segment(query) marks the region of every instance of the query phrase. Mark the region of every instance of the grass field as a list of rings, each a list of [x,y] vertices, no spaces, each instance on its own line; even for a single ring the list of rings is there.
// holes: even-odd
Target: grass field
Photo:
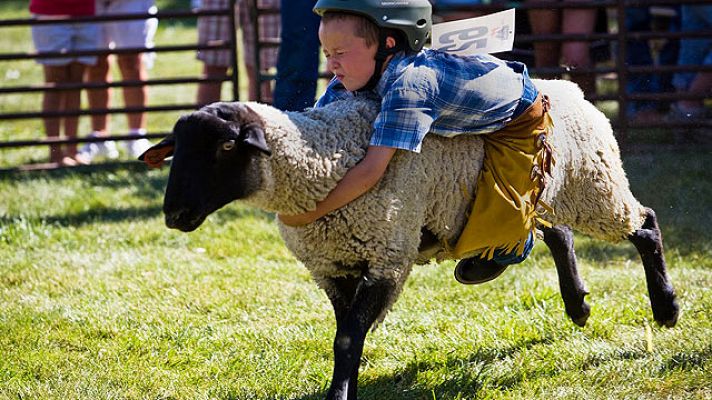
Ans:
[[[0,180],[0,399],[320,399],[331,374],[331,345],[334,323],[328,301],[283,246],[271,215],[235,204],[211,216],[201,229],[189,235],[165,229],[160,211],[167,170],[147,172],[141,165],[5,174]],[[652,322],[641,265],[632,246],[607,244],[578,237],[577,248],[583,279],[587,282],[593,313],[586,328],[576,328],[564,314],[552,261],[544,245],[537,245],[531,258],[488,285],[466,288],[452,279],[453,262],[417,267],[399,301],[383,326],[369,336],[364,356],[361,391],[363,399],[706,399],[712,397],[712,320],[712,247],[709,236],[711,186],[706,168],[712,161],[710,154],[678,149],[674,152],[628,155],[625,160],[634,190],[642,202],[657,209],[666,240],[669,269],[683,309],[678,327],[663,330]]]
[[[198,231],[186,234],[164,228],[160,207],[168,170],[150,171],[135,163],[37,172],[0,173],[0,399],[219,399],[224,400],[321,399],[331,376],[334,321],[327,298],[283,246],[272,215],[234,203],[211,216]],[[656,209],[664,235],[670,274],[683,312],[675,329],[658,328],[652,320],[642,266],[631,244],[613,245],[578,237],[576,251],[593,310],[586,328],[578,328],[565,316],[553,263],[544,245],[538,244],[529,260],[489,284],[469,288],[452,279],[453,262],[416,267],[398,303],[380,328],[369,335],[362,364],[360,395],[365,400],[518,399],[711,399],[712,393],[712,243],[710,239],[712,184],[708,168],[712,163],[712,152],[701,147],[660,147],[625,154],[624,159],[633,190],[642,203]],[[41,81],[36,65],[28,63],[2,63],[0,85],[9,86]],[[199,67],[191,54],[159,56],[155,70],[173,76],[197,74]],[[42,125],[37,121],[3,122],[0,140],[38,137]],[[32,148],[0,152],[0,168],[44,159],[46,149]],[[152,91],[152,102],[187,102],[193,98],[194,86]],[[195,38],[189,25],[162,25],[158,39],[182,43]],[[0,36],[2,51],[28,51],[27,32],[19,29]],[[0,111],[36,109],[39,97],[0,96]],[[2,18],[26,16],[25,1],[2,1],[0,11]],[[168,131],[177,114],[169,113],[149,117],[151,131]],[[184,2],[163,2],[161,6],[181,6]]]

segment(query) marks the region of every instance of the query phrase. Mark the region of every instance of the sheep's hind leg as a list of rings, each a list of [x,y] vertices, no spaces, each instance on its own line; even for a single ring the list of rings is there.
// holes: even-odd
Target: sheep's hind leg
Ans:
[[[356,400],[358,370],[366,336],[369,329],[387,305],[395,290],[395,283],[387,280],[380,280],[363,277],[359,279],[354,287],[353,282],[333,282],[337,287],[342,286],[341,295],[329,295],[335,310],[337,321],[337,330],[334,341],[334,368],[332,382],[327,394],[327,400]],[[354,288],[352,299],[348,303],[349,291]]]
[[[577,264],[574,248],[574,241],[573,234],[570,228],[564,225],[560,225],[549,228],[544,228],[544,241],[549,248],[554,259],[559,279],[560,290],[565,306],[566,312],[575,324],[580,326],[584,326],[590,314],[590,306],[585,302],[584,298],[588,293],[583,284],[578,273]]]
[[[670,328],[676,324],[679,314],[679,308],[674,290],[666,272],[666,263],[663,252],[662,234],[658,225],[655,213],[652,209],[646,207],[646,217],[642,227],[628,237],[640,254],[644,266],[649,296],[654,318],[659,324]]]

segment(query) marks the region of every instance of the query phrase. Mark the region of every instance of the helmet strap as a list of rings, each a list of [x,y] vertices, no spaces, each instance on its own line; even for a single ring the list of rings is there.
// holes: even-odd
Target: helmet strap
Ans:
[[[356,90],[356,92],[369,91],[374,89],[380,80],[384,63],[389,56],[403,50],[403,45],[397,39],[395,44],[392,48],[387,48],[386,45],[387,38],[393,35],[388,35],[386,31],[381,30],[379,33],[378,49],[374,58],[376,62],[374,72],[367,83],[361,88]]]

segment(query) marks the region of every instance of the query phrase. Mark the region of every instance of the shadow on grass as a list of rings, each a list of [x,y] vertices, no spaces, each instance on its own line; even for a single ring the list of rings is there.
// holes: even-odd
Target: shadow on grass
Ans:
[[[493,364],[508,359],[517,353],[537,345],[551,342],[551,338],[536,338],[505,348],[481,348],[466,358],[450,357],[443,361],[435,360],[416,360],[409,363],[401,370],[393,374],[387,375],[359,384],[358,394],[360,399],[385,400],[429,400],[435,398],[476,398],[478,393],[485,385],[497,387],[505,390],[514,388],[524,381],[532,378],[531,373],[525,375],[514,371],[510,374],[492,379],[490,375],[490,369]],[[417,382],[421,373],[433,370],[448,371],[448,379],[444,382],[431,385],[424,385]],[[296,398],[294,400],[317,400],[324,399],[326,395],[326,390]],[[544,375],[548,373],[542,371],[539,375]]]
[[[712,182],[708,179],[708,167],[712,162],[712,153],[693,149],[674,149],[625,154],[624,161],[632,191],[641,203],[656,210],[663,233],[665,247],[668,252],[672,250],[681,256],[696,255],[706,256],[712,253],[712,246],[708,239],[709,223],[712,219],[712,211],[708,206],[708,199],[712,197]],[[132,195],[140,198],[159,201],[163,197],[169,168],[157,173],[149,173],[143,164],[136,162],[122,162],[47,171],[17,172],[13,171],[0,173],[0,180],[20,181],[38,179],[59,180],[79,177],[92,186],[110,188],[136,188]],[[579,258],[598,263],[619,259],[639,260],[639,256],[633,246],[626,241],[616,244],[595,240],[576,239],[576,251]],[[113,221],[125,218],[152,216],[161,211],[154,208],[147,210],[109,210],[90,211],[85,214],[55,218],[59,224],[90,221],[94,218]],[[217,212],[213,218],[227,222],[231,219],[244,217],[264,219],[273,219],[271,214],[241,206],[237,207],[230,206]]]
[[[705,346],[705,348],[684,353],[677,353],[664,362],[660,368],[658,373],[665,374],[675,370],[689,371],[696,369],[704,369],[705,365],[712,357],[712,345]]]
[[[168,172],[167,167],[164,173],[158,174],[148,174],[148,169],[144,164],[133,161],[124,161],[120,162],[112,162],[67,168],[60,168],[49,170],[25,171],[13,170],[0,172],[0,182],[28,182],[40,179],[44,179],[48,181],[57,182],[79,178],[89,186],[116,189],[130,187],[136,188],[135,196],[146,199],[157,199],[163,197],[167,180]]]
[[[27,182],[39,179],[45,179],[61,185],[62,180],[72,180],[78,177],[90,187],[117,190],[129,187],[136,188],[132,196],[144,199],[155,200],[156,205],[140,207],[95,207],[81,212],[54,216],[29,217],[30,220],[43,221],[49,224],[61,226],[78,226],[101,222],[116,222],[138,220],[160,216],[162,212],[162,201],[167,181],[167,167],[164,173],[151,175],[143,164],[135,162],[118,162],[52,170],[38,171],[17,171],[7,172],[0,175],[0,181]],[[269,221],[274,219],[273,214],[249,207],[229,205],[216,212],[212,218],[225,223],[238,219],[247,218],[259,219]],[[0,217],[0,225],[12,223],[15,218],[9,215]]]
[[[33,217],[21,217],[25,220],[32,222],[43,222],[47,224],[61,227],[80,226],[102,222],[108,222],[112,223],[135,220],[144,220],[148,218],[153,218],[161,214],[161,206],[149,206],[147,207],[132,207],[117,209],[112,208],[96,209],[89,210],[78,213],[55,216]],[[0,216],[0,226],[5,225],[10,225],[18,220],[11,216]]]

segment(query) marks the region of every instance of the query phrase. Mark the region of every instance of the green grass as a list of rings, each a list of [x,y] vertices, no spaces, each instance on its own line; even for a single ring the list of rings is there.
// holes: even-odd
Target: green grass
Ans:
[[[0,399],[321,399],[331,376],[334,323],[330,303],[281,243],[273,216],[235,203],[212,215],[197,232],[186,234],[164,228],[160,206],[168,170],[148,171],[136,164],[0,175]],[[368,336],[361,375],[360,397],[368,400],[519,399],[712,399],[712,319],[712,245],[710,238],[712,183],[709,178],[712,153],[700,148],[677,148],[627,154],[625,162],[633,190],[641,201],[657,211],[664,234],[670,273],[683,311],[677,328],[659,329],[652,320],[642,266],[631,244],[614,245],[576,237],[581,274],[591,293],[592,315],[586,328],[578,328],[565,317],[553,263],[545,246],[538,244],[529,260],[488,285],[464,287],[452,279],[452,261],[415,268],[398,303],[380,328]],[[151,77],[197,75],[201,67],[191,52],[160,54]],[[1,62],[0,87],[42,82],[40,67],[29,62]],[[0,141],[43,137],[40,121],[4,121]],[[193,101],[194,85],[151,88],[150,105]],[[46,148],[27,148],[0,152],[0,169],[46,159]],[[157,44],[192,42],[196,34],[189,24],[160,24]],[[0,43],[3,52],[30,51],[29,29],[3,28]],[[38,110],[40,95],[0,96],[0,112]],[[149,131],[168,131],[179,113],[158,113],[149,115]],[[26,17],[27,1],[2,1],[0,11],[3,18]],[[158,1],[162,9],[183,7],[187,1]],[[114,117],[114,132],[122,133],[126,122],[121,115]],[[82,118],[82,133],[88,132],[88,118]]]
[[[0,399],[321,399],[331,374],[334,323],[329,301],[282,245],[272,215],[234,204],[214,214],[197,232],[186,234],[164,228],[160,209],[167,170],[147,172],[141,165],[42,172],[4,174],[0,185]],[[683,312],[677,328],[661,329],[652,321],[642,267],[631,245],[613,245],[578,237],[577,248],[581,273],[591,293],[592,315],[586,328],[575,327],[564,314],[553,263],[544,245],[537,245],[531,258],[488,285],[464,287],[452,279],[453,262],[416,267],[398,303],[378,330],[369,335],[362,368],[361,391],[363,399],[706,399],[712,396],[711,366],[712,346],[712,251],[708,231],[711,213],[707,207],[712,194],[706,166],[712,162],[711,154],[679,149],[670,153],[628,155],[625,160],[632,186],[643,203],[657,209],[665,237],[670,272]]]

